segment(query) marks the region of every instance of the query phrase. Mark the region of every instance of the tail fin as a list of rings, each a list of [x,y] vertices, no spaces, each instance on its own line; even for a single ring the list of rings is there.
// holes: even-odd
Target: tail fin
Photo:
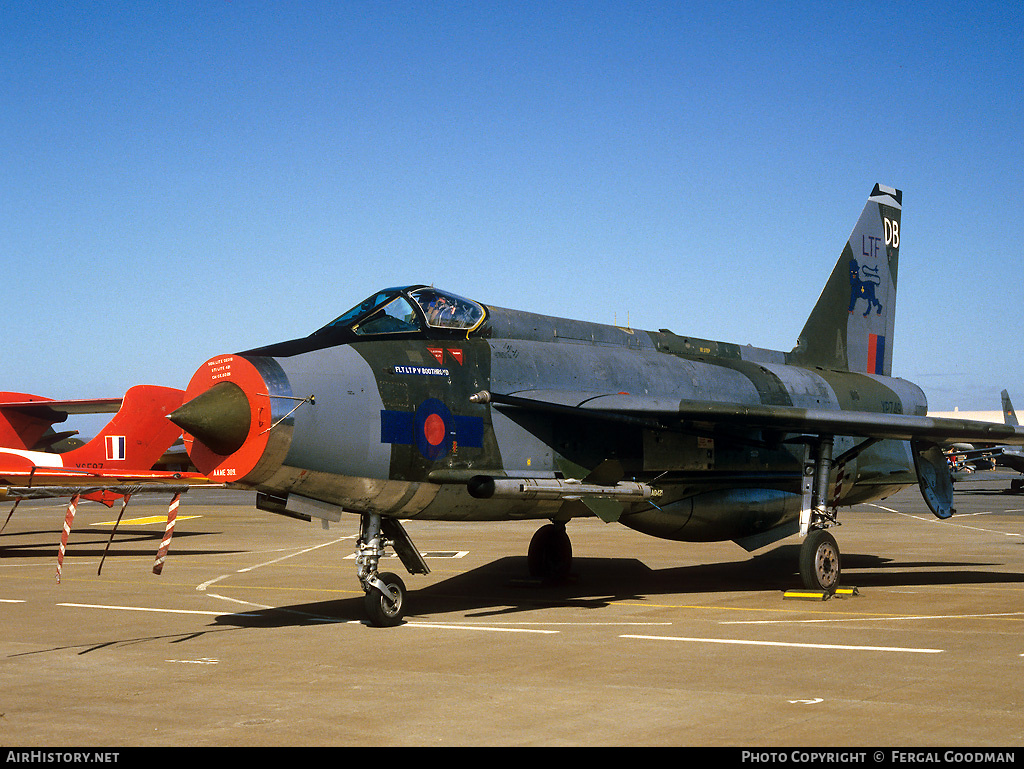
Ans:
[[[100,433],[85,445],[61,455],[64,467],[69,468],[138,471],[150,470],[181,434],[182,430],[167,419],[167,415],[180,406],[184,398],[184,391],[172,388],[148,385],[140,385],[130,388],[125,395],[120,409]]]
[[[1002,407],[1004,418],[1004,423],[1008,425],[1017,426],[1019,424],[1013,407],[1010,398],[1008,391],[1004,389],[1001,393]]]
[[[902,192],[876,184],[860,217],[798,339],[797,345],[786,359],[791,363],[890,376],[894,325]]]

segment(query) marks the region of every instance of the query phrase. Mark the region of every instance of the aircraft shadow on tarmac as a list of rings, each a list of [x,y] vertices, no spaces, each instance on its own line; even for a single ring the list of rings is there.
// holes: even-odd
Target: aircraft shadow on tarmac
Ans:
[[[972,488],[964,488],[962,484],[956,487],[956,492],[957,496],[1007,496],[1024,497],[1024,492],[1008,488],[1002,489],[980,488],[970,489]]]
[[[52,530],[45,529],[37,531],[23,531],[0,538],[0,559],[17,558],[53,558],[60,539]],[[156,530],[118,531],[106,552],[107,559],[144,556],[153,557],[164,536],[164,529]],[[97,529],[71,533],[67,548],[66,559],[83,558],[98,558],[104,555],[110,536],[109,529]],[[176,558],[198,555],[219,555],[246,552],[238,549],[191,549],[175,551],[172,543],[172,555]],[[174,542],[179,543],[195,537],[208,537],[207,532],[180,531],[174,535]]]
[[[634,558],[574,558],[571,576],[561,584],[546,584],[528,577],[526,557],[506,557],[454,577],[417,589],[415,578],[401,575],[409,588],[407,621],[428,621],[435,616],[460,613],[468,620],[527,615],[544,608],[571,607],[586,610],[601,610],[617,603],[647,601],[653,604],[690,595],[728,592],[778,593],[781,601],[783,591],[801,587],[796,568],[798,546],[787,545],[745,561],[693,565],[654,570]],[[998,584],[1024,582],[1024,574],[995,570],[1003,564],[958,561],[896,562],[879,556],[854,554],[843,554],[843,585],[862,587],[898,587],[920,585]],[[363,621],[365,616],[361,597],[276,607],[262,611],[226,614],[216,618],[216,625],[272,627]]]

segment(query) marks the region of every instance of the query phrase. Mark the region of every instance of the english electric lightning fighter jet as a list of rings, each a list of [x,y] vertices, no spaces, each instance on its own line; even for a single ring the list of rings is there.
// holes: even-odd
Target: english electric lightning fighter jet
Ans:
[[[538,578],[559,578],[570,570],[571,548],[565,524],[577,516],[596,516],[660,538],[690,541],[732,540],[751,551],[795,534],[804,536],[798,567],[807,586],[832,592],[840,579],[840,551],[828,529],[837,523],[835,508],[885,497],[916,482],[936,517],[953,514],[951,478],[939,444],[960,438],[1024,444],[1024,429],[995,424],[926,417],[926,396],[915,384],[891,376],[901,205],[900,191],[876,185],[792,351],[784,352],[553,317],[481,304],[427,285],[382,289],[308,337],[214,358],[201,366],[186,389],[185,403],[169,417],[183,429],[190,458],[201,473],[230,485],[257,490],[257,508],[309,520],[338,521],[346,511],[362,519],[356,561],[370,619],[376,625],[398,624],[406,610],[406,587],[399,576],[377,570],[386,544],[392,545],[410,574],[429,571],[399,520],[547,520],[529,546],[528,567]]]

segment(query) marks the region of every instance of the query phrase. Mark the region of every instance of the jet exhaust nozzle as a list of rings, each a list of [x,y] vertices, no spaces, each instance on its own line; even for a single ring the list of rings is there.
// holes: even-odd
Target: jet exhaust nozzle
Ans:
[[[249,400],[242,388],[232,382],[226,381],[214,385],[177,409],[168,416],[171,421],[217,454],[228,456],[239,450],[247,439],[251,424],[251,417]]]

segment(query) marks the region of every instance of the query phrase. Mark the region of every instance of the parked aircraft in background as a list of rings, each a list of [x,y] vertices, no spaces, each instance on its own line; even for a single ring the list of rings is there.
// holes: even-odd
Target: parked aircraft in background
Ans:
[[[167,535],[161,547],[165,555],[180,495],[192,485],[210,483],[196,472],[153,469],[166,457],[166,452],[181,435],[181,430],[167,419],[168,414],[182,404],[183,390],[141,384],[130,389],[122,399],[104,399],[59,401],[21,393],[0,392],[0,499],[12,499],[14,503],[4,523],[5,527],[22,499],[70,498],[58,558],[58,578],[76,508],[80,499],[90,499],[110,506],[117,500],[122,500],[121,515],[132,495],[157,492],[173,495],[168,515]],[[61,453],[39,449],[55,447],[69,439],[75,432],[54,433],[51,425],[64,422],[70,414],[107,413],[116,413],[98,436]]]
[[[993,469],[997,466],[1004,466],[1024,474],[1024,453],[1019,446],[985,443],[955,443],[946,451],[954,481],[961,480],[977,469]],[[1009,426],[1018,427],[1018,421],[1008,391],[1004,389],[1001,393],[1002,408],[1004,423]],[[1024,489],[1024,477],[1011,480],[1011,491],[1017,492]]]
[[[1019,446],[1002,445],[995,459],[997,465],[1008,467],[1020,473],[1024,473],[1024,453]],[[1005,388],[1001,393],[1001,399],[1005,425],[1017,427],[1019,424],[1008,392]],[[1016,491],[1024,490],[1024,478],[1016,478],[1011,481],[1011,490]]]

